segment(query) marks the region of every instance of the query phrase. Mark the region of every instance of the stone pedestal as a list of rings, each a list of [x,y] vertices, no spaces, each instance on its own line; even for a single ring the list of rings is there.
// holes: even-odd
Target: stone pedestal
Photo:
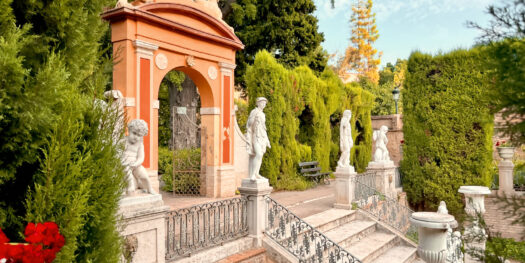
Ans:
[[[447,255],[447,230],[449,226],[453,228],[457,227],[457,223],[453,216],[451,215],[433,212],[417,212],[412,214],[410,220],[414,225],[418,227],[418,237],[419,239],[417,252],[419,257],[428,263],[445,263]]]
[[[355,189],[357,172],[356,174],[354,167],[350,166],[351,167],[337,167],[334,174],[336,178],[336,186],[335,184],[336,194],[335,192],[336,201],[333,208],[344,209],[352,209],[352,202],[354,198],[355,194]]]
[[[470,256],[468,252],[471,251],[484,251],[486,242],[486,231],[479,226],[479,222],[477,218],[479,213],[481,216],[485,213],[484,196],[492,193],[488,187],[480,186],[461,186],[458,192],[464,194],[465,198],[465,210],[467,214],[476,219],[467,226],[464,233],[465,248],[467,251],[465,258],[465,263],[476,262],[480,262],[480,261]]]
[[[147,263],[152,262],[161,263],[165,262],[165,253],[166,227],[165,218],[168,211],[169,207],[163,205],[162,198],[160,194],[153,195],[149,194],[138,194],[131,196],[124,196],[119,203],[120,206],[119,211],[123,218],[123,228],[120,232],[125,238],[125,242],[130,243],[124,246],[132,248],[132,257],[131,262],[142,262]]]
[[[248,199],[247,208],[247,221],[249,229],[249,235],[256,240],[256,246],[262,246],[263,233],[266,227],[267,213],[267,205],[264,198],[269,195],[273,189],[269,184],[268,180],[265,178],[258,179],[254,181],[248,178],[242,180],[241,185],[238,189],[242,196]]]
[[[374,172],[376,175],[376,179],[375,186],[376,184],[376,189],[387,196],[391,198],[396,198],[397,190],[396,192],[395,171],[396,168],[393,161],[384,161],[380,162],[370,162],[367,168],[367,172]]]
[[[499,187],[498,194],[502,195],[506,194],[507,195],[513,194],[514,193],[513,182],[513,173],[514,165],[512,161],[510,160],[501,160],[498,166],[499,170]]]

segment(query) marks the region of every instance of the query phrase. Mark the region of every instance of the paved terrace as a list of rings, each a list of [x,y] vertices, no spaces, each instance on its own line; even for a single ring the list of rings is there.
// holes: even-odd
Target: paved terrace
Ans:
[[[332,208],[335,201],[335,181],[331,181],[330,185],[322,185],[303,191],[275,191],[271,193],[271,197],[278,202],[289,209],[294,213],[300,217],[303,218]],[[196,196],[175,196],[171,193],[161,191],[162,197],[165,205],[170,206],[171,210],[190,207],[196,205],[227,199],[230,198],[211,198]]]

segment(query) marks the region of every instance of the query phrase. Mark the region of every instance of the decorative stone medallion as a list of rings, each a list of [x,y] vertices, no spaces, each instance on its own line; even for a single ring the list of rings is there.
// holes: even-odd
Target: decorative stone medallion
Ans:
[[[167,56],[162,53],[160,53],[156,56],[155,61],[156,65],[159,69],[163,70],[167,68],[168,62]]]
[[[192,56],[187,56],[186,58],[186,62],[189,67],[193,67],[195,64],[194,57]]]
[[[208,75],[210,79],[215,80],[217,78],[218,72],[216,68],[217,67],[211,66],[208,69]]]

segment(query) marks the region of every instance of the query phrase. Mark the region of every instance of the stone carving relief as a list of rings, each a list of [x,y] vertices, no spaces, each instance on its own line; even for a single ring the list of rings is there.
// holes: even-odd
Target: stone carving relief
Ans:
[[[193,56],[187,56],[186,58],[186,62],[189,67],[191,67],[195,66],[195,61]]]
[[[162,70],[167,68],[168,62],[168,60],[165,54],[161,53],[160,53],[156,56],[155,60],[156,66],[160,69]]]
[[[217,78],[218,72],[216,68],[217,67],[211,66],[208,69],[208,75],[210,79],[215,80]]]
[[[138,249],[138,238],[134,235],[129,235],[125,237],[124,241],[124,245],[123,252],[125,260],[124,262],[133,262],[133,260],[134,256]]]

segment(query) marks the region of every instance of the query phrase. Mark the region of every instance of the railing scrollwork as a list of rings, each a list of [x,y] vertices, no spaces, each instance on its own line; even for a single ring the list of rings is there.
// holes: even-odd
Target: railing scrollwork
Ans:
[[[176,210],[169,212],[166,219],[167,234],[166,247],[166,258],[168,260],[190,255],[195,252],[216,245],[230,241],[248,234],[247,213],[247,199],[243,197],[228,199]]]
[[[333,263],[355,263],[361,261],[341,247],[335,242],[331,240],[320,232],[274,200],[268,196],[265,199],[267,206],[268,217],[265,234],[289,252],[299,259],[299,262],[312,263],[322,262]]]
[[[355,179],[355,194],[354,199],[357,207],[380,221],[385,223],[391,227],[404,234],[413,241],[417,243],[417,227],[413,226],[410,221],[410,217],[413,212],[410,208],[400,204],[397,200],[389,197],[377,190],[379,187],[375,186],[380,181],[377,174],[370,172],[359,174]]]

